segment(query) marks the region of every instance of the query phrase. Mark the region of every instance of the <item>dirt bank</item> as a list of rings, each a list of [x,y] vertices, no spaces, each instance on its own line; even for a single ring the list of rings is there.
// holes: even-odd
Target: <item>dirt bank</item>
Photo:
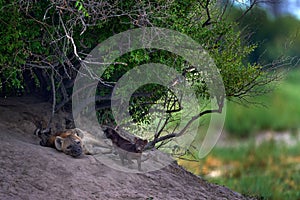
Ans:
[[[101,163],[92,156],[85,155],[77,159],[65,155],[53,149],[43,147],[39,145],[39,140],[32,134],[36,126],[35,120],[46,118],[45,115],[49,114],[51,109],[51,105],[41,102],[37,99],[25,97],[27,98],[18,98],[0,99],[0,153],[1,157],[0,164],[0,199],[6,200],[45,199],[102,199],[100,200],[111,199],[115,200],[122,199],[152,199],[156,200],[167,199],[228,199],[232,200],[237,199],[247,199],[247,198],[222,186],[209,183],[202,179],[193,175],[174,163],[158,171],[138,174],[130,173],[126,173],[114,170]],[[55,120],[59,122],[64,121],[58,117]]]

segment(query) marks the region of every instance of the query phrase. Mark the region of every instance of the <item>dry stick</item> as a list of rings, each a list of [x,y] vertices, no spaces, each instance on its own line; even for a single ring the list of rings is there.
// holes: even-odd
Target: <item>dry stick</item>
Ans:
[[[167,119],[166,119],[164,124],[160,130],[158,130],[160,125],[161,125],[163,118],[164,117],[161,117],[155,131],[154,140],[154,141],[160,136],[160,132],[161,133],[163,128],[165,127],[166,121],[168,121],[168,116]],[[166,95],[163,107],[166,108],[167,98],[167,97]]]
[[[155,144],[162,141],[176,137],[178,137],[184,134],[185,132],[194,121],[198,119],[202,116],[207,114],[216,113],[221,113],[223,108],[222,104],[219,104],[219,108],[218,109],[206,110],[194,116],[190,119],[186,125],[181,131],[177,133],[173,132],[170,134],[163,136],[159,138],[155,141],[151,141],[149,144],[149,147],[154,147]]]
[[[54,118],[56,103],[56,92],[54,78],[54,69],[52,66],[51,71],[51,76],[50,76],[52,87],[53,98],[52,107],[52,112],[49,120],[47,125],[47,129],[49,129],[52,122],[53,116]]]
[[[158,138],[159,138],[162,132],[165,128],[171,118],[171,115],[172,113],[180,111],[182,108],[181,103],[182,97],[183,99],[183,95],[182,93],[179,100],[178,100],[179,105],[179,109],[176,109],[176,98],[175,94],[170,94],[173,95],[173,99],[172,96],[169,101],[168,99],[168,95],[165,96],[164,107],[166,109],[167,109],[166,113],[170,114],[166,118],[163,125],[162,126],[158,131],[158,129],[161,124],[162,120],[162,118],[161,118],[157,127],[155,133],[153,141],[149,142],[147,146],[144,148],[150,148],[154,147],[154,145],[158,142]],[[172,134],[174,133],[178,126],[178,123],[173,130],[172,133]],[[173,109],[175,110],[172,110],[168,111],[168,108]],[[161,145],[156,148],[158,148],[163,145],[161,143]],[[170,105],[171,103],[172,101],[172,105]],[[168,135],[170,135],[169,133]]]
[[[158,149],[162,146],[166,144],[168,142],[170,142],[166,140],[168,139],[164,140],[163,140],[161,144],[158,146],[157,145],[157,149]],[[175,124],[177,125],[174,127],[172,132],[170,132],[172,133],[167,135],[170,135],[172,134],[176,132],[174,131],[178,128],[179,124]],[[154,145],[158,142],[160,141],[153,141],[154,144],[152,145]]]
[[[205,4],[204,6],[201,2],[200,5],[203,6],[201,7],[205,9],[207,17],[207,20],[202,24],[202,28],[203,27],[210,25],[212,23],[211,20],[210,9],[209,11],[210,0],[206,0]]]
[[[258,3],[259,3],[259,0],[253,0],[255,1],[251,2],[250,6],[243,12],[241,16],[240,16],[234,21],[238,22],[251,10],[252,10],[254,6]]]
[[[154,145],[158,142],[163,140],[159,140],[159,137],[162,138],[165,136],[161,137],[160,136],[162,132],[165,128],[171,118],[171,114],[172,112],[167,113],[169,114],[167,118],[165,120],[162,126],[158,131],[158,129],[161,123],[162,119],[162,118],[160,119],[159,124],[157,127],[157,128],[153,141],[149,142],[146,146],[145,149],[154,147]],[[175,107],[176,101],[174,97],[171,107],[170,104],[172,100],[168,100],[168,97],[166,96],[164,104],[165,109],[166,108],[170,107],[171,108]],[[174,133],[178,126],[178,123],[173,130],[172,133],[172,134],[169,134],[166,136],[171,135],[172,135]],[[163,143],[157,147],[158,148],[164,145],[163,144]],[[178,112],[177,110],[173,112]],[[179,111],[181,110],[180,108]]]
[[[163,119],[164,118],[161,118],[157,127],[154,139],[154,143],[155,142],[162,132],[166,126],[169,121],[169,120],[171,116],[171,112],[168,113],[167,111],[166,114],[167,113],[169,114],[168,118],[167,116],[164,123],[160,129],[161,130],[158,130],[159,126],[160,126]],[[168,100],[168,95],[166,95],[165,98],[164,105],[164,109],[168,110],[166,109],[168,109],[168,107],[172,108],[175,103],[174,101],[171,107],[169,106],[171,105],[169,105],[171,101],[171,100],[172,99]]]

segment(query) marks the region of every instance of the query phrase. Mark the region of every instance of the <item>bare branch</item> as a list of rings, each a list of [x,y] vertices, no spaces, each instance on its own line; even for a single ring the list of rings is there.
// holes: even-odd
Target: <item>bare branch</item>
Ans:
[[[206,0],[206,1],[205,3],[201,2],[200,3],[201,6],[205,9],[207,17],[207,20],[202,24],[202,28],[203,27],[207,26],[211,24],[211,17],[209,8],[210,2],[210,0]]]
[[[179,137],[183,135],[192,124],[195,120],[197,120],[201,117],[208,114],[217,113],[221,113],[223,108],[223,104],[224,98],[219,104],[219,108],[217,109],[213,109],[205,110],[192,117],[186,124],[182,130],[181,130],[177,133],[175,133],[175,128],[174,131],[170,134],[168,134],[160,137],[148,143],[147,148],[152,148],[154,147],[156,143],[166,140],[176,137]]]
[[[56,92],[55,85],[54,74],[54,70],[55,69],[51,68],[51,76],[50,76],[52,88],[52,96],[53,94],[52,99],[53,97],[52,102],[52,110],[50,118],[47,125],[47,129],[50,128],[51,124],[52,124],[52,120],[55,114],[56,100]]]

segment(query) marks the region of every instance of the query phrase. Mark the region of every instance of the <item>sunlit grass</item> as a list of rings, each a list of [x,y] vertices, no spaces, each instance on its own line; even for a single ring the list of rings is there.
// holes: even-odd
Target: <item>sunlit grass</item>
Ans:
[[[210,181],[222,185],[224,185],[243,194],[260,197],[264,199],[300,199],[300,153],[300,144],[292,147],[277,144],[273,141],[269,142],[265,142],[258,146],[251,142],[249,144],[238,147],[217,147],[204,159],[198,162],[194,162],[183,160],[177,161],[186,168],[196,174],[204,177]]]
[[[226,120],[225,125],[225,130],[232,135],[243,137],[246,137],[257,132],[265,130],[273,130],[277,131],[286,130],[294,131],[300,128],[300,70],[296,70],[290,72],[290,73],[274,92],[265,96],[254,99],[252,101],[258,102],[265,106],[246,105],[249,107],[247,107],[230,102],[228,103]]]

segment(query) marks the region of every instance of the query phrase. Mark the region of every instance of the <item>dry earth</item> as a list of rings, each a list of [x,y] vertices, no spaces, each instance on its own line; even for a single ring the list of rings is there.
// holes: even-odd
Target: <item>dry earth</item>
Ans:
[[[58,199],[102,199],[100,200],[111,199],[115,200],[122,199],[141,199],[148,200],[152,199],[156,200],[167,199],[186,199],[190,200],[197,199],[249,199],[225,187],[216,185],[208,182],[186,171],[181,167],[174,163],[158,171],[137,174],[133,173],[127,173],[114,170],[101,163],[91,155],[85,155],[77,159],[65,155],[53,149],[40,146],[39,141],[33,134],[37,121],[42,119],[46,121],[51,109],[51,105],[40,101],[31,97],[14,98],[0,99],[0,153],[1,157],[0,164],[0,199],[3,200],[49,199],[53,200]],[[62,113],[53,120],[56,123],[64,121]]]

